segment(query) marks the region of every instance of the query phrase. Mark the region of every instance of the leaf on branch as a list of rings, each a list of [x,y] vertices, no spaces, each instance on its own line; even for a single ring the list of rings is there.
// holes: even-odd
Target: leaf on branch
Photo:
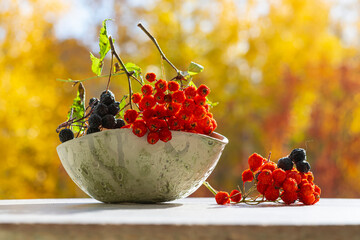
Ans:
[[[124,95],[122,99],[121,98],[119,106],[120,110],[116,117],[119,118],[123,119],[124,117],[125,107],[127,103],[126,102],[127,97],[128,99],[128,95]]]
[[[105,57],[107,53],[110,49],[111,48],[109,40],[107,33],[106,21],[110,20],[112,19],[106,19],[102,22],[102,26],[100,30],[99,38],[99,42],[100,52],[99,51],[100,57],[101,62]]]
[[[202,72],[204,69],[204,67],[199,64],[195,63],[196,62],[191,62],[188,68],[188,71],[187,71],[190,76],[192,76]]]
[[[79,83],[79,85],[76,97],[74,98],[73,103],[68,114],[68,119],[69,121],[70,117],[74,118],[74,121],[78,120],[84,117],[85,111],[85,89],[82,83]],[[81,127],[76,125],[73,125],[72,128],[74,132],[78,132],[81,131]]]
[[[141,74],[141,68],[135,64],[130,62],[129,62],[125,64],[125,66],[128,71],[129,72],[134,71],[134,76],[137,78],[139,78]]]
[[[100,76],[102,71],[102,60],[96,57],[90,52],[90,58],[92,62],[92,66],[91,68],[94,73],[98,76]]]

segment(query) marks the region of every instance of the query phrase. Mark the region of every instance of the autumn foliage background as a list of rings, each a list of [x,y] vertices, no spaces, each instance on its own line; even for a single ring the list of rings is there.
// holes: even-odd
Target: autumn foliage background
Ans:
[[[59,82],[56,78],[84,79],[92,76],[89,52],[98,53],[97,36],[102,19],[112,18],[108,30],[115,40],[118,51],[126,62],[133,62],[142,67],[144,73],[151,71],[160,75],[160,56],[152,43],[136,25],[140,21],[153,33],[169,59],[179,68],[185,70],[192,60],[206,67],[204,71],[193,79],[197,85],[204,83],[211,88],[210,100],[221,103],[211,111],[219,125],[217,131],[230,140],[218,165],[209,180],[215,188],[229,191],[241,183],[241,173],[247,166],[247,157],[254,152],[267,156],[270,150],[274,161],[298,147],[305,148],[315,176],[315,181],[322,189],[322,197],[360,197],[360,77],[360,30],[359,1],[291,0],[211,0],[93,1],[17,0],[4,0],[0,4],[0,198],[85,197],[83,193],[72,182],[62,167],[56,152],[56,146],[60,143],[55,130],[58,124],[64,121],[76,91],[69,83]],[[106,85],[106,78],[85,81],[88,98],[99,95]],[[111,89],[119,99],[127,91],[126,78],[118,75],[112,80]],[[210,196],[208,191],[202,187],[192,196]],[[174,72],[167,67],[166,78],[173,78]],[[107,57],[105,64],[110,64]]]

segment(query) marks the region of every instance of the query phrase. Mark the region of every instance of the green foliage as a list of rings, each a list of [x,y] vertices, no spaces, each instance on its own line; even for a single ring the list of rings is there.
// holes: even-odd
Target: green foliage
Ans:
[[[123,119],[124,117],[125,107],[127,103],[126,102],[127,97],[128,99],[128,95],[124,95],[120,102],[119,106],[120,108],[120,110],[116,117],[118,118],[122,118]]]
[[[82,83],[79,83],[79,84],[76,97],[74,99],[69,112],[68,113],[68,120],[72,118],[72,119],[79,120],[84,117],[85,109],[85,89]],[[80,132],[82,128],[79,126],[77,126],[81,123],[78,123],[72,126],[72,130],[75,132]]]
[[[195,63],[196,62],[191,62],[189,66],[187,71],[190,76],[193,76],[197,74],[202,72],[204,69],[204,67],[199,64]]]
[[[91,68],[93,72],[94,73],[98,76],[100,76],[102,71],[103,63],[103,61],[107,53],[110,49],[111,48],[107,33],[106,22],[111,19],[106,19],[102,22],[102,26],[100,30],[99,37],[99,45],[100,49],[99,54],[100,54],[100,58],[95,57],[90,51],[90,57],[92,62],[92,66]]]
[[[142,71],[140,67],[133,63],[129,62],[125,64],[125,66],[128,71],[128,72],[132,72],[132,71],[134,72],[134,76],[137,78],[140,78],[141,74],[141,70]]]

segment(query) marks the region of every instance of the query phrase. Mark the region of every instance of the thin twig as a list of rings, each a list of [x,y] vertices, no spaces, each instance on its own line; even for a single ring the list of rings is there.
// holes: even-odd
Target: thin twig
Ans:
[[[111,57],[110,70],[108,81],[106,89],[106,93],[109,89],[109,88],[112,72],[113,58],[113,54],[111,54]]]
[[[156,39],[149,33],[141,23],[140,22],[137,26],[141,28],[149,38],[153,41],[161,55],[164,60],[168,62],[168,64],[178,73],[176,74],[180,74],[180,71],[168,60],[158,44]]]
[[[109,40],[111,48],[111,52],[117,59],[125,72],[127,76],[129,88],[129,97],[130,109],[133,109],[132,104],[132,88],[130,79],[131,75],[127,69],[125,65],[121,59],[116,52],[113,43],[112,38],[113,37],[109,36]]]

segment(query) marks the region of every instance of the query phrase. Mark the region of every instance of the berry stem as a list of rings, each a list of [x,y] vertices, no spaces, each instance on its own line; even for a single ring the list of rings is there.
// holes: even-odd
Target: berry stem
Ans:
[[[206,181],[204,181],[203,184],[207,189],[215,195],[216,195],[218,191],[217,191]]]
[[[157,48],[162,58],[163,59],[176,71],[177,75],[175,78],[179,80],[184,79],[186,78],[182,75],[180,70],[178,69],[168,60],[163,52],[160,47],[157,41],[149,32],[141,23],[137,23],[139,24],[137,26],[141,28],[149,38],[150,38]]]
[[[132,96],[132,88],[130,78],[131,75],[127,69],[125,65],[121,59],[116,52],[114,47],[112,38],[113,37],[109,36],[109,40],[111,48],[111,54],[115,56],[119,62],[125,72],[127,76],[129,88],[129,97],[130,97],[129,101],[130,105],[130,109],[133,109],[132,104],[132,100],[131,102]]]
[[[268,157],[267,162],[270,162],[270,160],[272,152],[270,150]]]
[[[108,92],[111,78],[112,74],[112,70],[113,60],[113,54],[111,54],[111,57],[110,70],[108,81],[106,89],[106,92]]]

